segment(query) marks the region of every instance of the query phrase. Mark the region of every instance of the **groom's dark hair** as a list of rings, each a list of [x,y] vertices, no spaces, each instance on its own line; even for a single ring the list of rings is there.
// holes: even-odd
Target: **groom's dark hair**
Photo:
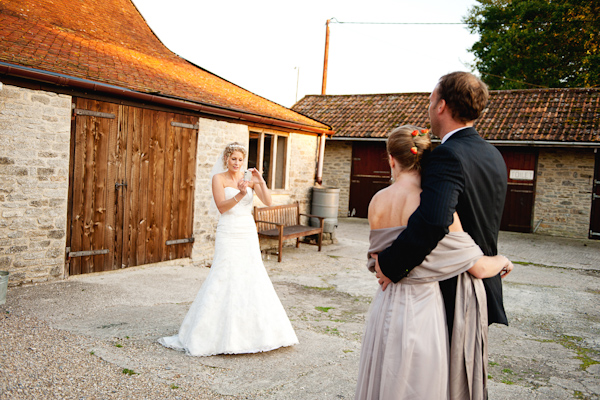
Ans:
[[[488,89],[485,83],[471,73],[458,71],[450,73],[441,77],[437,87],[439,99],[444,99],[451,111],[454,119],[464,122],[472,121],[476,119],[480,116],[486,105],[489,97]]]

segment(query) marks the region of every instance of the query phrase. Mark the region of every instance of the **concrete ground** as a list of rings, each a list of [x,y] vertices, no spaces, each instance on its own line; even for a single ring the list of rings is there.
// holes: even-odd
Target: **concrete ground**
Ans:
[[[370,301],[377,287],[376,279],[364,267],[368,242],[368,225],[364,219],[341,219],[336,234],[338,243],[324,247],[320,254],[314,246],[285,247],[281,264],[272,255],[265,265],[299,338],[300,344],[266,353],[196,358],[163,347],[156,343],[157,338],[175,333],[208,272],[207,268],[174,262],[169,265],[137,267],[113,272],[75,276],[60,282],[9,288],[6,305],[0,306],[0,398],[120,398],[295,399],[353,399],[360,349],[360,341]],[[504,280],[504,295],[510,326],[491,326],[489,334],[489,399],[600,399],[600,241],[576,240],[535,235],[501,232],[499,250],[516,264],[513,273]],[[62,370],[68,364],[85,366],[73,371]],[[103,381],[116,379],[112,391]],[[92,380],[97,395],[87,394]],[[57,364],[65,378],[55,377]],[[40,382],[51,382],[41,389]],[[70,358],[64,365],[61,356]]]

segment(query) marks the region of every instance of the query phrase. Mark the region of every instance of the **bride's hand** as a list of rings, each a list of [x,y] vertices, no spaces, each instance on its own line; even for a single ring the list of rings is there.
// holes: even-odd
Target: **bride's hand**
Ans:
[[[250,170],[252,173],[253,178],[256,178],[255,182],[259,183],[260,184],[266,184],[266,182],[259,171],[255,168],[251,168]]]
[[[248,184],[250,182],[242,180],[238,181],[238,189],[239,189],[241,194],[246,195]]]

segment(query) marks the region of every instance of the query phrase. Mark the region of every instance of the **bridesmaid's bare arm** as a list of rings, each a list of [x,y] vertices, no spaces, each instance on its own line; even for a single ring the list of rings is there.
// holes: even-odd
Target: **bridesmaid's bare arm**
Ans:
[[[494,256],[484,256],[479,259],[473,267],[468,270],[469,273],[475,277],[480,279],[493,277],[500,273],[502,278],[506,277],[511,272],[514,267],[513,263],[504,256],[498,255]]]

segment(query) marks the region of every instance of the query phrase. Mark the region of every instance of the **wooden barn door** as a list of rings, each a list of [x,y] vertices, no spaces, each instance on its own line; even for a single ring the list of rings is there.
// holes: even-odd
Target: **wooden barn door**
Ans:
[[[600,240],[600,153],[597,149],[595,152],[595,168],[593,185],[592,198],[592,202],[590,224],[590,230],[589,239],[596,239]]]
[[[193,207],[198,121],[196,117],[120,105],[92,100],[77,98],[75,108],[73,166],[70,198],[69,267],[70,275],[111,270],[190,256],[193,242]]]
[[[387,157],[385,142],[381,141],[375,142],[358,141],[353,143],[352,156],[352,164],[349,203],[350,216],[365,218],[368,216],[368,206],[371,199],[376,192],[390,185],[391,173]]]
[[[119,105],[83,99],[78,99],[75,110],[74,149],[72,164],[72,177],[70,187],[70,196],[71,212],[69,216],[70,228],[68,242],[69,252],[70,274],[79,274],[113,269],[118,239],[115,228],[120,206],[116,205],[117,191],[114,183],[119,179],[118,172],[122,151],[119,140],[118,117]]]
[[[527,149],[522,150],[500,149],[507,167],[508,179],[508,185],[503,214],[501,222],[501,230],[528,233],[532,231],[532,221],[534,201],[536,154],[533,150]]]

